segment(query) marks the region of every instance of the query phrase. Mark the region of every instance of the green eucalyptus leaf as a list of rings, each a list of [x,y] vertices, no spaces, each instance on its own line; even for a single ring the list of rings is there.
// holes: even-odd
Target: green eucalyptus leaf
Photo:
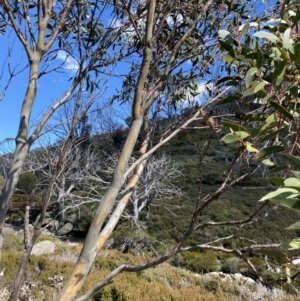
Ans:
[[[225,142],[226,144],[230,144],[241,140],[242,139],[238,136],[234,134],[230,133],[231,134],[227,134],[223,137],[222,137],[221,141]]]
[[[272,33],[265,31],[259,31],[255,33],[254,32],[254,36],[258,38],[261,38],[266,39],[272,42],[276,42],[279,41],[279,38],[275,35]]]
[[[260,151],[259,152],[256,156],[257,159],[261,159],[266,157],[275,153],[278,153],[286,149],[282,148],[284,147],[278,146],[270,146],[265,148]]]
[[[279,155],[281,156],[286,160],[295,168],[300,169],[300,159],[298,157],[291,155],[282,153],[282,154]]]
[[[241,97],[233,95],[229,95],[231,96],[228,96],[222,99],[218,102],[218,105],[229,103],[239,100]]]
[[[247,72],[245,76],[245,84],[246,88],[249,88],[250,87],[250,83],[252,80],[253,75],[259,70],[255,67],[251,68],[247,71]]]
[[[250,133],[249,132],[241,131],[237,131],[233,133],[242,139],[244,139],[250,136]]]
[[[231,37],[231,36],[230,32],[229,32],[225,30],[220,30],[219,29],[218,34],[221,39],[226,39],[227,37]]]
[[[298,222],[297,222],[286,228],[286,230],[292,230],[299,229],[300,227],[300,221]],[[298,240],[299,247],[298,248],[300,247],[300,239],[296,239]]]
[[[254,90],[256,88],[253,87],[251,88],[250,88],[244,91],[243,96],[242,94],[242,98],[247,97],[245,96],[250,96],[251,94],[251,97],[254,93],[255,95]]]
[[[300,179],[300,171],[291,171],[292,174],[298,179]]]
[[[287,59],[283,60],[277,64],[275,68],[272,76],[272,80],[273,82],[281,75],[285,73],[285,70],[287,66],[287,60],[285,60]]]
[[[260,199],[259,202],[266,201],[264,200],[269,200],[278,199],[278,200],[282,199],[284,200],[294,198],[298,196],[299,195],[299,191],[297,189],[291,188],[280,188],[275,191],[269,193]]]
[[[268,93],[264,98],[261,103],[262,104],[266,104],[268,100],[272,97],[272,94]]]
[[[299,94],[299,89],[296,85],[292,85],[289,89],[290,93],[295,97],[298,98]]]
[[[295,178],[287,178],[284,182],[284,186],[287,187],[289,187],[300,188],[300,183],[299,179]]]
[[[265,159],[261,162],[265,165],[268,166],[274,166],[274,163],[269,159]]]
[[[280,249],[285,250],[294,250],[299,249],[300,245],[300,238],[296,238],[298,239],[293,239],[288,241],[284,241],[280,246]]]
[[[299,210],[300,208],[300,200],[297,198],[295,198],[299,195],[295,195],[294,198],[274,198],[270,199],[271,202],[276,204],[279,205],[290,208],[290,209],[294,209]],[[288,189],[287,187],[286,189]]]
[[[239,81],[234,80],[232,81],[227,81],[225,84],[225,86],[238,86],[240,84]],[[241,98],[240,96],[239,99]]]
[[[280,76],[277,77],[275,84],[276,87],[279,87],[282,83],[283,82],[286,68],[285,66],[284,70],[285,71],[281,73]]]
[[[255,148],[253,147],[251,143],[247,142],[246,143],[246,149],[248,152],[252,152],[256,153],[260,152]]]
[[[280,165],[275,167],[274,167],[270,169],[269,168],[268,174],[274,173],[277,172],[288,169],[288,165]]]
[[[238,61],[234,58],[228,54],[223,54],[223,57],[224,61],[231,65],[236,66],[238,65]]]
[[[260,49],[258,47],[257,51],[256,66],[257,68],[261,68],[263,63],[263,55]]]
[[[227,51],[231,52],[233,49],[232,45],[229,43],[225,41],[219,40],[219,44]]]
[[[283,19],[284,19],[286,5],[286,1],[281,1],[283,2],[281,6],[280,13],[280,18]]]
[[[270,114],[272,115],[269,115],[267,119],[265,121],[261,129],[261,133],[262,132],[270,126],[275,120],[275,114]]]
[[[267,179],[271,182],[276,185],[283,186],[284,186],[284,179],[283,179],[279,177],[268,177]]]
[[[217,86],[224,82],[234,80],[240,81],[241,79],[240,77],[234,76],[225,76],[218,80],[216,84]]]
[[[242,130],[243,131],[248,133],[249,134],[251,133],[245,128],[238,124],[227,121],[222,121],[222,124],[223,126],[231,129],[235,132]]]
[[[300,54],[300,43],[297,43],[294,47],[295,53],[297,60],[299,60]]]
[[[260,141],[263,142],[275,137],[276,136],[280,133],[285,131],[286,129],[286,127],[283,127],[279,129],[274,131],[267,135],[263,137]]]
[[[250,59],[254,59],[252,60],[257,59],[257,52],[252,52],[247,54],[246,53],[245,58]]]
[[[264,114],[262,113],[255,113],[257,112],[253,113],[246,114],[243,116],[243,120],[244,120],[249,123],[250,122],[254,121],[258,121],[262,122],[266,119]]]
[[[244,37],[247,35],[250,28],[250,24],[243,24],[241,29],[241,35]]]
[[[290,41],[290,38],[291,28],[287,28],[284,33],[283,36],[283,47],[288,50],[292,53],[294,53],[294,48]]]
[[[267,84],[264,82],[260,82],[254,89],[254,93],[256,93],[262,90],[263,89],[265,88],[263,87]]]
[[[281,105],[275,102],[271,101],[270,100],[270,104],[280,113],[284,116],[291,120],[295,120],[294,119],[293,115],[289,112]]]

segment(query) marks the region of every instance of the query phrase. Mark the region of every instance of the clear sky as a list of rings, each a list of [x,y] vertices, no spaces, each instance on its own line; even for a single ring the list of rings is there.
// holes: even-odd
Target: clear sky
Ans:
[[[6,85],[9,78],[9,74],[8,61],[12,71],[16,67],[15,72],[23,71],[13,78],[3,98],[0,102],[0,142],[8,138],[15,138],[18,130],[20,111],[28,83],[28,75],[29,69],[25,68],[27,63],[27,59],[26,54],[20,42],[16,37],[12,29],[8,27],[5,35],[0,35],[1,50],[0,53],[0,99],[2,92]],[[38,82],[37,96],[35,100],[31,116],[31,122],[38,120],[51,104],[58,100],[69,88],[72,82],[70,78],[74,76],[78,67],[77,61],[70,57],[66,57],[65,51],[60,51],[53,62],[53,66],[57,65],[64,62],[65,72],[52,72],[41,77]],[[115,87],[119,85],[121,79],[114,78],[108,94],[104,96],[107,100],[111,94],[116,92]],[[108,13],[102,17],[102,21],[109,26],[111,19],[111,14]]]
[[[28,68],[13,78],[9,88],[0,102],[0,142],[8,138],[15,138],[18,128],[20,114],[20,110],[27,87],[28,77]],[[77,67],[76,63],[73,59],[68,58],[65,63],[66,73],[50,73],[40,79],[38,83],[38,91],[31,117],[32,120],[37,120],[46,109],[65,92],[70,85],[69,79],[73,74]],[[16,71],[20,70],[25,67],[26,61],[26,53],[21,51],[22,48],[19,41],[14,36],[9,27],[7,33],[4,35],[0,36],[1,49],[0,56],[0,94],[8,81],[8,68],[7,61],[10,60],[11,69],[15,68],[19,62]],[[108,94],[104,97],[108,98],[108,96],[115,92],[116,86],[120,84],[120,79],[115,79],[111,82]],[[60,52],[53,64],[60,62],[66,59],[65,53]],[[8,49],[7,45],[11,47],[11,54],[8,59]],[[116,70],[121,72],[122,67]],[[107,23],[109,19],[109,16],[107,16]]]
[[[4,98],[0,102],[0,121],[1,125],[0,136],[0,141],[1,141],[7,138],[15,138],[18,128],[20,114],[20,110],[27,87],[28,79],[28,67],[19,74],[13,78],[8,89],[5,94]],[[45,109],[61,95],[70,84],[68,80],[74,73],[74,62],[70,61],[66,63],[66,67],[71,70],[64,74],[62,73],[59,74],[51,73],[41,78],[38,83],[37,99],[36,98],[32,114],[32,119],[38,118]],[[2,67],[7,57],[7,49],[6,45],[12,45],[11,62],[11,67],[13,68],[20,62],[19,67],[17,67],[16,71],[21,70],[24,68],[26,61],[26,56],[25,52],[21,53],[21,49],[20,42],[16,39],[13,44],[9,35],[4,36],[0,36],[0,41],[2,50],[0,53],[0,62],[1,70],[3,67],[3,75],[0,80],[0,91],[2,92],[8,80],[8,68],[7,64]],[[62,57],[57,60],[61,60]]]

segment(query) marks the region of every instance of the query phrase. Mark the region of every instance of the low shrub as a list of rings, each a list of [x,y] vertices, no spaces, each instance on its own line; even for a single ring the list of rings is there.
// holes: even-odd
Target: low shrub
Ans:
[[[174,257],[174,258],[171,263],[177,267],[181,267],[186,268],[196,273],[206,273],[219,270],[219,264],[214,253],[210,251],[206,251],[208,252],[186,252],[178,255]]]
[[[27,194],[31,194],[33,190],[37,184],[38,183],[38,179],[35,175],[30,172],[25,172],[20,175],[18,185],[17,183],[17,188],[26,193]]]
[[[221,175],[223,174],[215,173],[207,173],[204,177],[202,181],[202,183],[208,185],[212,186],[215,185],[219,185],[223,183],[224,179],[225,178]]]
[[[119,291],[115,286],[112,286],[112,287],[101,290],[94,295],[93,297],[93,301],[127,301],[127,299],[124,294],[124,293]]]
[[[224,263],[221,268],[222,272],[232,274],[240,272],[240,260],[238,258],[234,257],[231,257],[227,259],[226,260]]]
[[[3,245],[3,250],[6,251],[22,251],[23,249],[23,236],[21,235],[9,234],[5,234],[5,237]]]

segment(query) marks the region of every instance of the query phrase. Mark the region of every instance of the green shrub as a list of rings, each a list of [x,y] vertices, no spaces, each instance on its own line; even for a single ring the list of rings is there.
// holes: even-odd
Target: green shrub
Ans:
[[[18,222],[23,222],[24,218],[24,213],[20,211],[18,212],[14,212],[12,213],[7,217],[5,222],[10,224],[14,224]]]
[[[10,234],[6,234],[5,237],[3,244],[3,250],[6,251],[17,251],[21,252],[23,249],[23,236],[21,235]]]
[[[208,252],[186,252],[178,255],[173,258],[172,264],[178,267],[181,267],[186,268],[196,273],[206,273],[219,270],[219,266],[214,253],[210,251],[206,251]]]
[[[234,257],[231,257],[227,259],[226,260],[222,266],[221,268],[222,272],[227,273],[233,274],[236,273],[240,272],[240,260],[238,258]]]
[[[223,175],[219,173],[209,173],[205,175],[202,181],[203,184],[214,186],[212,185],[219,185],[223,183],[224,179]]]
[[[121,292],[114,286],[112,286],[112,287],[108,289],[108,288],[101,290],[94,295],[93,297],[93,301],[127,301],[127,300],[123,292]]]
[[[27,194],[31,194],[33,190],[37,184],[38,183],[38,179],[35,175],[30,172],[25,172],[20,175],[18,185],[17,183],[17,188],[26,193]]]
[[[219,289],[219,285],[217,281],[213,279],[206,277],[202,277],[200,281],[200,285],[206,290],[210,292],[217,293],[218,289]]]

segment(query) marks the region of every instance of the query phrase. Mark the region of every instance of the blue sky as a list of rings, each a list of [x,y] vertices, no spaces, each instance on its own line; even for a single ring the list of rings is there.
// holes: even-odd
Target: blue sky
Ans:
[[[28,69],[26,69],[13,79],[2,101],[0,101],[0,122],[1,126],[0,135],[0,142],[8,138],[13,138],[16,136],[18,128],[20,114],[20,110],[27,87],[28,77]],[[38,91],[31,117],[32,121],[38,119],[45,110],[67,90],[71,83],[69,79],[74,73],[74,69],[76,69],[76,62],[69,58],[66,62],[65,67],[69,70],[65,73],[51,73],[44,76],[38,81]],[[0,94],[5,86],[8,79],[8,69],[7,65],[2,66],[7,57],[7,45],[12,45],[11,62],[11,68],[14,68],[19,61],[20,65],[16,69],[20,70],[25,66],[27,58],[25,52],[21,52],[22,48],[18,39],[14,38],[9,29],[4,36],[0,36],[0,42],[2,46],[2,50],[0,53],[0,71],[3,67],[3,75],[0,79]],[[110,84],[110,88],[104,98],[108,98],[111,94],[115,92],[116,87],[120,84],[120,79],[114,78]],[[56,59],[56,62],[60,62],[65,59],[65,55],[62,51]],[[122,72],[124,65],[115,70]],[[109,21],[110,16],[107,16],[107,24]],[[275,1],[270,1],[271,3]]]
[[[0,101],[0,120],[1,124],[0,137],[0,141],[1,141],[7,138],[15,138],[18,128],[20,110],[27,87],[28,77],[28,68],[13,78],[13,79],[2,101]],[[39,80],[38,85],[37,98],[36,98],[32,114],[32,119],[36,119],[43,111],[65,91],[67,82],[69,87],[69,83],[68,80],[73,71],[70,71],[65,74],[57,74],[53,73],[43,77]],[[21,58],[20,66],[16,70],[20,70],[25,66],[26,60],[26,54],[24,53],[20,55],[21,48],[20,43],[17,39],[13,45],[11,66],[14,67]],[[1,93],[8,79],[7,64],[3,71],[3,76],[0,81],[0,89]],[[2,50],[0,54],[0,63],[1,69],[8,53]],[[1,45],[8,45],[9,36],[0,36]],[[6,46],[1,48],[6,50]]]
[[[60,51],[53,63],[54,66],[66,61],[63,66],[67,70],[64,72],[52,72],[41,77],[38,82],[37,96],[35,100],[31,116],[31,121],[33,122],[39,119],[49,106],[59,99],[69,88],[72,82],[69,79],[75,75],[78,65],[76,61],[71,57],[66,57],[65,51]],[[15,77],[14,77],[0,103],[0,142],[8,138],[15,138],[18,130],[21,106],[26,92],[28,80],[28,67]],[[7,27],[6,35],[0,35],[0,41],[2,48],[0,55],[0,96],[7,83],[9,77],[8,66],[8,48],[11,48],[9,59],[12,70],[16,67],[16,72],[23,70],[27,63],[27,57],[23,47],[11,28]],[[119,85],[121,79],[113,78],[109,93],[105,95],[103,100],[107,100],[111,94],[115,92],[115,86]],[[101,20],[108,26],[111,22],[111,15],[108,11]]]

